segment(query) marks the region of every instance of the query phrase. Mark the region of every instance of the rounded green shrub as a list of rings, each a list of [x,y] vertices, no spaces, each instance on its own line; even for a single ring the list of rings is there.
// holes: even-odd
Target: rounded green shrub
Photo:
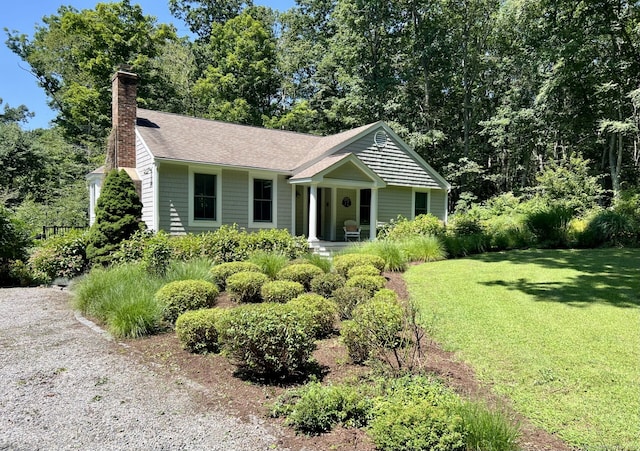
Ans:
[[[357,287],[345,287],[347,286],[334,290],[332,299],[336,304],[338,308],[338,312],[341,319],[350,319],[354,308],[359,304],[368,300],[372,297],[367,290]]]
[[[262,273],[251,271],[242,271],[234,274],[227,278],[226,288],[232,300],[236,302],[248,303],[249,302],[262,302],[261,292],[262,286],[269,281],[269,277]]]
[[[204,309],[188,311],[183,313],[177,318],[175,326],[176,334],[183,348],[194,353],[206,353],[210,352],[215,353],[219,351],[219,347],[217,323],[222,315],[227,313],[227,310],[216,308]]]
[[[286,304],[263,303],[263,304],[241,306],[230,310],[219,322],[220,343],[234,364],[251,376],[271,378],[291,376],[303,370],[308,363],[315,346],[313,336],[305,326],[305,320],[297,310]]]
[[[376,276],[368,275],[356,275],[347,280],[345,287],[358,287],[364,289],[372,296],[377,291],[383,288],[386,284],[386,280],[383,276],[375,275]]]
[[[405,218],[399,218],[391,223],[385,230],[383,236],[378,238],[387,239],[391,241],[398,241],[410,238],[416,236],[423,236],[428,235],[435,236],[439,236],[443,235],[445,231],[445,227],[442,221],[431,213],[417,216],[414,220],[408,220]]]
[[[375,293],[372,299],[375,300],[383,300],[391,302],[399,302],[398,295],[394,290],[383,288]]]
[[[585,230],[579,237],[579,243],[584,247],[613,246],[623,246],[636,244],[640,238],[640,231],[631,216],[611,210],[603,210],[595,215],[588,223]]]
[[[376,267],[379,271],[383,271],[385,267],[385,263],[384,259],[376,255],[366,254],[359,254],[346,254],[335,256],[333,262],[336,272],[346,277],[350,268],[357,266],[370,265]]]
[[[313,278],[310,285],[312,291],[320,295],[328,298],[332,296],[334,291],[339,288],[342,288],[346,282],[346,278],[341,275],[336,273],[326,273]]]
[[[241,272],[253,271],[254,272],[260,272],[260,267],[254,263],[248,262],[225,262],[227,263],[222,263],[215,266],[210,270],[213,278],[213,282],[223,291],[226,287],[226,280],[232,275]]]
[[[381,273],[377,268],[371,265],[362,265],[360,266],[355,266],[349,269],[347,275],[349,279],[355,276],[360,276],[364,275],[369,276],[379,276]]]
[[[297,282],[302,284],[307,292],[311,290],[310,285],[313,278],[324,274],[324,271],[315,265],[307,263],[301,263],[299,264],[293,264],[285,267],[279,271],[276,278],[279,280],[288,280]]]
[[[311,293],[305,293],[290,301],[288,304],[297,310],[302,316],[307,318],[308,326],[316,338],[322,338],[332,333],[335,328],[335,322],[337,318],[338,309],[335,302],[317,294]]]
[[[214,284],[201,280],[184,280],[171,282],[165,285],[158,290],[155,295],[155,299],[158,304],[162,306],[163,312],[163,317],[168,321],[173,324],[179,315],[189,310],[195,310],[212,307],[214,305],[219,292]]]
[[[89,263],[85,252],[88,234],[86,231],[72,230],[64,234],[52,237],[41,242],[39,247],[33,252],[29,260],[29,264],[33,269],[35,274],[37,274],[43,279],[49,282],[58,277],[69,279],[80,275],[88,269]]]
[[[261,289],[261,293],[262,299],[266,302],[274,302],[285,303],[305,292],[304,286],[297,282],[286,280],[278,280],[276,281],[270,281],[264,284]]]
[[[351,359],[356,363],[364,362],[375,353],[379,351],[396,349],[401,343],[401,334],[404,322],[404,310],[398,301],[382,296],[376,299],[372,299],[357,306],[353,311],[352,320],[344,323],[341,332],[342,340]]]

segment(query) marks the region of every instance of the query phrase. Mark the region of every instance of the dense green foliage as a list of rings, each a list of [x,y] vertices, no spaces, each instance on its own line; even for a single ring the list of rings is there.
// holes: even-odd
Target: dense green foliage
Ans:
[[[135,232],[144,228],[144,224],[141,220],[142,204],[137,193],[133,182],[127,173],[123,170],[112,170],[107,175],[104,181],[100,196],[96,204],[96,216],[95,221],[90,230],[86,250],[87,258],[94,264],[108,264],[113,258],[113,254],[118,248],[121,242],[130,238]]]
[[[334,331],[338,310],[335,302],[314,293],[307,293],[299,295],[287,303],[299,312],[300,316],[306,319],[308,329],[311,331],[316,338],[323,338]]]
[[[49,238],[40,243],[30,257],[29,262],[35,274],[38,274],[42,280],[50,282],[58,277],[71,279],[84,273],[89,268],[89,262],[86,255],[86,249],[88,234],[86,231],[73,230],[63,234]]]
[[[163,316],[170,324],[174,324],[179,315],[187,311],[213,307],[218,295],[218,291],[215,285],[210,282],[199,280],[181,280],[168,283],[158,290],[155,295],[155,300],[163,310]]]
[[[324,271],[315,265],[308,263],[294,263],[283,268],[277,273],[276,278],[280,280],[288,280],[297,282],[303,285],[306,291],[311,291],[311,280],[324,274]]]
[[[347,280],[345,287],[357,287],[366,290],[371,297],[377,291],[385,287],[386,281],[384,277],[377,275],[373,276],[369,275],[355,275]]]
[[[0,286],[29,284],[30,276],[27,274],[19,275],[25,272],[19,268],[26,258],[27,254],[27,247],[30,243],[30,238],[25,226],[7,209],[0,204]],[[17,261],[21,262],[16,266]]]
[[[350,268],[355,266],[370,265],[375,267],[381,272],[385,267],[385,261],[380,257],[376,255],[355,253],[349,253],[347,254],[334,256],[333,263],[336,272],[346,277]]]
[[[211,268],[211,273],[215,284],[223,291],[226,287],[227,279],[234,274],[241,272],[259,272],[260,268],[256,264],[249,262],[229,262],[225,263],[222,263]]]
[[[275,378],[295,375],[304,369],[315,346],[312,332],[305,327],[306,323],[297,310],[285,304],[262,303],[234,308],[220,320],[220,340],[224,350],[236,365],[249,375],[256,377]]]
[[[350,319],[353,311],[356,306],[370,299],[371,297],[369,291],[359,287],[345,287],[347,286],[336,289],[333,293],[331,299],[338,305],[338,312],[341,319]]]
[[[205,353],[212,352],[214,353],[219,351],[219,342],[217,324],[221,316],[225,314],[226,310],[215,308],[208,309],[192,310],[182,313],[177,319],[175,325],[176,334],[183,348],[194,353]]]
[[[328,298],[332,297],[334,291],[344,286],[346,279],[342,275],[335,273],[326,273],[312,278],[310,285],[312,291],[320,295]]]
[[[298,282],[286,280],[267,281],[261,288],[261,296],[264,301],[274,303],[278,302],[283,303],[287,302],[305,292],[304,286]]]
[[[226,289],[233,301],[241,303],[260,302],[263,300],[261,295],[263,285],[269,282],[269,277],[262,273],[254,271],[242,271],[231,275],[227,278],[226,285]]]

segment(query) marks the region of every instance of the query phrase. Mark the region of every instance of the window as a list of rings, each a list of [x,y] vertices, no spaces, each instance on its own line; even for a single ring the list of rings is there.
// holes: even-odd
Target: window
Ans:
[[[193,217],[194,221],[217,221],[217,198],[216,194],[217,190],[216,175],[212,174],[203,174],[195,173],[193,177],[194,188],[193,189]]]
[[[429,192],[415,192],[415,199],[414,216],[416,216],[429,213]]]
[[[265,179],[253,179],[253,222],[273,222],[273,181]]]
[[[360,192],[360,224],[364,225],[368,225],[370,223],[371,201],[371,189],[361,189]]]

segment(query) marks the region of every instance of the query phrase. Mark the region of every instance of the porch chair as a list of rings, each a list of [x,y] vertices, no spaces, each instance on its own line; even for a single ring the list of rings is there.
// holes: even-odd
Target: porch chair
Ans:
[[[360,241],[360,237],[361,229],[355,220],[346,220],[343,227],[344,233],[344,240],[349,242],[349,239],[357,239],[357,241]]]

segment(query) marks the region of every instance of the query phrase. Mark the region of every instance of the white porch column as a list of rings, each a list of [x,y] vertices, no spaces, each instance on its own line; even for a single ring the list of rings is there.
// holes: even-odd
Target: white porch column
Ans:
[[[378,213],[378,188],[371,188],[370,213],[370,235],[369,239],[372,241],[376,240],[377,225]]]
[[[317,233],[317,184],[312,184],[310,187],[309,210],[309,215],[308,217],[309,224],[308,242],[318,242]]]
[[[291,191],[291,235],[294,236],[296,235],[296,185],[291,185],[292,190]]]

